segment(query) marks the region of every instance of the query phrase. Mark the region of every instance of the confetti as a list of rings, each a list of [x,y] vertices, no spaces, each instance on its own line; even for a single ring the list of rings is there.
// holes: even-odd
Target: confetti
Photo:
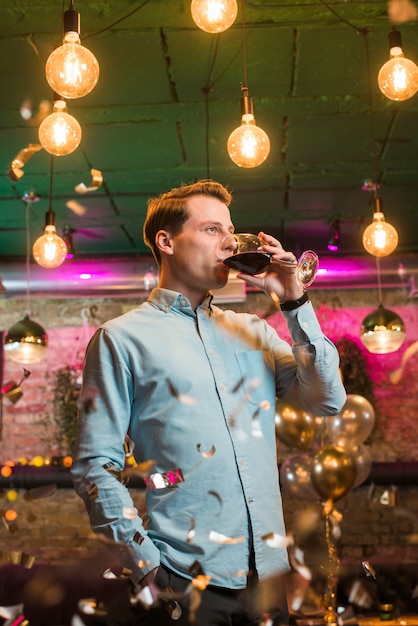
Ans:
[[[176,469],[162,473],[155,473],[150,475],[149,478],[145,478],[144,480],[146,484],[149,489],[155,489],[170,488],[184,481],[183,475],[181,469]]]
[[[279,549],[285,548],[293,543],[293,538],[289,536],[283,536],[276,533],[269,533],[262,536],[261,539],[266,542],[267,545],[272,548]]]
[[[82,410],[87,414],[91,412],[96,410],[96,399],[98,395],[98,389],[91,387],[87,386],[83,388],[83,389],[80,395],[80,402]]]
[[[137,517],[137,512],[135,508],[131,507],[123,507],[123,517],[126,519],[135,520]]]
[[[376,573],[374,569],[371,564],[367,561],[363,561],[362,564],[362,566],[367,577],[371,577],[376,580]]]
[[[89,499],[93,500],[98,498],[99,496],[99,492],[97,484],[92,484],[94,485],[88,485],[86,489]]]
[[[93,615],[99,617],[106,616],[107,612],[105,607],[100,601],[99,603],[94,599],[82,599],[78,601],[78,608],[80,612],[86,615]]]
[[[213,444],[209,451],[202,451],[201,449],[201,445],[199,442],[196,446],[197,450],[200,452],[201,456],[205,458],[209,458],[213,456],[215,454],[216,450],[215,446]]]
[[[195,536],[195,520],[192,516],[190,519],[190,527],[187,536],[187,543],[191,543]]]
[[[12,180],[17,181],[23,177],[24,173],[22,169],[27,162],[34,154],[42,149],[42,145],[29,143],[25,148],[22,148],[14,158],[10,164],[10,168],[6,175]]]
[[[209,540],[220,544],[235,544],[244,542],[244,537],[233,538],[222,534],[215,531],[210,531],[209,536]]]
[[[101,185],[103,181],[103,176],[101,171],[93,168],[90,171],[92,179],[90,185],[86,186],[83,182],[75,186],[75,191],[80,194],[82,194],[97,190]]]
[[[191,406],[192,405],[196,405],[198,401],[194,398],[186,394],[179,394],[170,380],[167,380],[167,384],[170,392],[172,396],[176,398],[177,400],[183,404]]]
[[[181,617],[182,613],[182,610],[179,604],[175,600],[169,601],[166,606],[166,610],[167,610],[172,620],[177,620]]]

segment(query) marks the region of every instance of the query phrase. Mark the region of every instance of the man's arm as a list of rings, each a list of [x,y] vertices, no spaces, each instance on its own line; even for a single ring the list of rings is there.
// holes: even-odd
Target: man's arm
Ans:
[[[125,463],[124,443],[131,417],[132,387],[132,376],[128,366],[128,360],[119,341],[106,329],[99,329],[92,338],[87,349],[83,375],[83,382],[77,427],[77,433],[72,472],[76,491],[84,501],[93,531],[119,544],[122,563],[132,571],[131,580],[137,585],[149,572],[159,566],[159,552],[148,536],[127,488],[119,479]]]

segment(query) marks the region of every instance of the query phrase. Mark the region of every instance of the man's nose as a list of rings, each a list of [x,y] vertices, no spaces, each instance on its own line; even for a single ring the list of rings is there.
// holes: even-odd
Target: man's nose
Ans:
[[[226,250],[228,251],[235,252],[238,246],[238,242],[233,234],[229,234],[224,237],[224,238],[221,243],[221,246],[222,250]]]

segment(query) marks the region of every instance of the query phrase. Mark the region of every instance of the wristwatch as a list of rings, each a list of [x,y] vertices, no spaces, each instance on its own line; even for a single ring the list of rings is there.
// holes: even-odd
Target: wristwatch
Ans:
[[[298,308],[310,300],[307,292],[304,292],[302,296],[299,299],[286,301],[280,304],[280,307],[282,311],[292,311]]]

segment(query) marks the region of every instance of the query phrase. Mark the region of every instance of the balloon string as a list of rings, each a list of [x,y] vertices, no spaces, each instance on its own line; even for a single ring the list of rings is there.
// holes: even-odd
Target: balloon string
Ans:
[[[337,617],[335,609],[337,579],[339,568],[339,561],[335,545],[331,537],[331,533],[330,528],[331,524],[330,519],[330,515],[327,513],[325,517],[325,535],[328,552],[329,568],[326,581],[326,587],[323,599],[323,604],[325,611],[323,622],[329,626],[337,626]]]

